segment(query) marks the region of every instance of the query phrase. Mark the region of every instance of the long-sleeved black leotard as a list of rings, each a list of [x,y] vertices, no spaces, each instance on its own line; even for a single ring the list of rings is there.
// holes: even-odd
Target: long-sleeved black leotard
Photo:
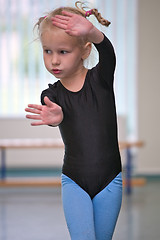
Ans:
[[[64,162],[62,172],[73,180],[89,194],[91,198],[92,198],[109,184],[121,170],[121,162],[117,137],[117,124],[113,83],[115,67],[115,57],[114,50],[112,45],[106,36],[104,36],[104,40],[100,43],[95,45],[99,53],[99,62],[97,66],[88,71],[85,80],[84,84],[81,90],[77,92],[68,91],[59,80],[54,85],[49,84],[49,88],[42,92],[41,99],[42,104],[44,104],[44,97],[48,96],[50,100],[56,103],[62,107],[64,118],[62,122],[59,126],[62,138],[64,142],[65,148]]]

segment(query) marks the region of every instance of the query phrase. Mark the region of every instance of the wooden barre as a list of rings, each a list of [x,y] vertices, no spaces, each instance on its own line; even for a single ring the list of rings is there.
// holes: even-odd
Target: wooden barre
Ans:
[[[61,139],[48,139],[50,138],[42,139],[27,139],[23,138],[25,139],[1,139],[0,142],[0,147],[1,149],[14,148],[64,148],[64,145]]]
[[[133,142],[119,142],[119,146],[120,150],[123,149],[134,147],[143,147],[144,146],[144,142],[140,141],[137,141]]]
[[[15,148],[64,148],[64,145],[61,139],[52,139],[48,138],[44,139],[27,139],[23,138],[25,139],[0,139],[0,149]],[[127,142],[121,142],[120,140],[119,145],[120,150],[127,149],[125,148],[137,147],[141,147],[145,144],[141,141]]]
[[[48,179],[42,178],[38,180],[30,178],[28,179],[9,179],[5,179],[5,181],[0,180],[0,187],[60,187],[61,185],[61,178],[59,177],[53,177],[52,179]],[[131,181],[131,186],[142,186],[146,184],[146,179],[144,178],[132,178]],[[127,186],[127,184],[126,179],[123,179],[123,186]]]

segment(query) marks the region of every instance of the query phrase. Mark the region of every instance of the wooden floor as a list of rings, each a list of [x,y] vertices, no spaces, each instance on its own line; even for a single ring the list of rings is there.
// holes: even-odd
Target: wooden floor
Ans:
[[[63,212],[61,198],[61,187],[32,187],[24,188],[23,186],[15,187],[7,187],[0,187],[0,240],[68,240],[70,239],[66,225]],[[160,219],[160,209],[159,205],[160,201],[160,180],[148,181],[148,180],[143,186],[133,187],[133,191],[131,195],[127,196],[124,190],[122,206],[120,214],[113,239],[114,240],[160,240],[160,229],[159,225]]]

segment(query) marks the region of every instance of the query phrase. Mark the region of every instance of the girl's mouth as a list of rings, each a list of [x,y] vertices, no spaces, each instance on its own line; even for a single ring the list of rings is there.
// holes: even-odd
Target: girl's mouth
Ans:
[[[57,69],[52,69],[52,72],[55,74],[60,74],[61,70]]]

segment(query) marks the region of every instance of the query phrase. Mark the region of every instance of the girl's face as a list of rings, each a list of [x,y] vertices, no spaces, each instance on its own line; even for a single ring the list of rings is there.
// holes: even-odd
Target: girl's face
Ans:
[[[84,69],[83,62],[84,59],[86,58],[85,53],[85,48],[78,43],[78,40],[74,37],[68,35],[64,30],[54,27],[52,29],[50,28],[44,30],[41,34],[41,40],[43,51],[43,56],[46,69],[57,78],[62,79],[60,80],[65,80],[72,77],[76,74],[77,74]]]

